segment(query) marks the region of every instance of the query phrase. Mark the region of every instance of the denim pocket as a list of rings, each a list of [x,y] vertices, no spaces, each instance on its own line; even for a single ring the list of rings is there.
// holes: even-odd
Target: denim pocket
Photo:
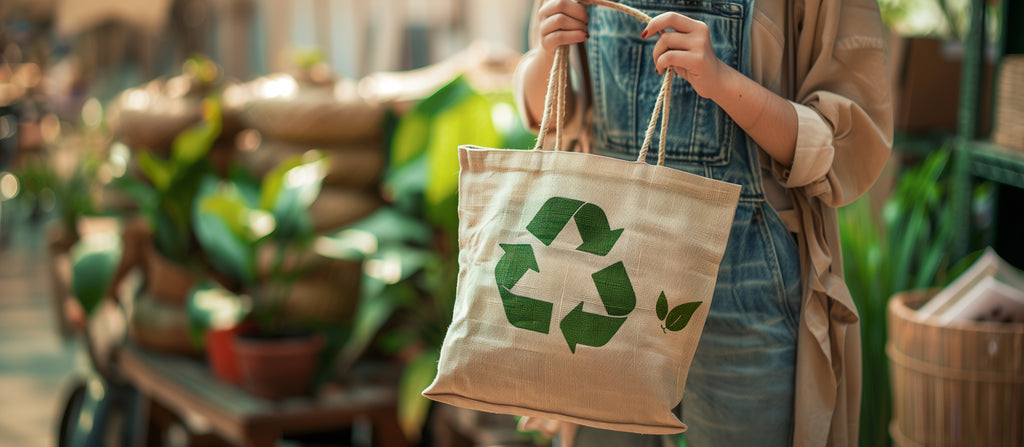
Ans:
[[[604,143],[612,152],[635,153],[641,145],[660,87],[660,79],[655,70],[653,53],[657,38],[639,39],[644,26],[641,21],[620,12],[598,7],[590,7],[591,38],[587,42],[587,51],[591,61],[591,75],[594,99],[594,119],[599,143]],[[714,102],[696,94],[688,82],[678,77],[673,80],[666,157],[669,161],[697,162],[720,167],[729,163],[733,143],[738,131],[731,118]],[[674,11],[708,24],[715,54],[725,63],[738,69],[742,52],[744,5],[737,3],[713,1],[623,1],[653,17],[665,12]],[[652,139],[652,149],[660,143],[657,131]]]

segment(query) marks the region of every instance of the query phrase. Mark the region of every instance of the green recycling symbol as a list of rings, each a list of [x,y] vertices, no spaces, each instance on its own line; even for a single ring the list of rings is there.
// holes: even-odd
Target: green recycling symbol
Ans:
[[[571,351],[575,353],[577,344],[595,347],[603,346],[611,340],[636,306],[636,295],[623,263],[618,261],[596,272],[591,275],[607,315],[583,311],[583,300],[560,321],[559,327]],[[605,213],[599,206],[574,199],[554,196],[545,202],[526,228],[535,237],[546,246],[550,245],[570,220],[575,220],[582,242],[575,250],[601,256],[610,253],[624,229],[612,230]],[[495,277],[506,316],[511,324],[516,327],[545,334],[549,333],[553,310],[553,303],[517,294],[510,291],[529,270],[540,272],[531,244],[498,244],[505,253],[495,266]],[[684,322],[683,315],[673,315],[674,324],[669,325],[668,330],[678,331],[682,329],[699,303],[688,303]],[[666,320],[666,315],[660,312],[664,295],[664,291],[659,298],[659,320]]]
[[[559,326],[573,354],[578,344],[597,347],[606,344],[619,329],[635,306],[636,297],[622,261],[595,272],[592,276],[607,315],[596,314],[583,311],[583,300],[564,317]],[[526,229],[545,245],[550,245],[570,220],[574,218],[583,242],[575,249],[604,257],[613,247],[624,229],[612,230],[603,210],[596,205],[578,200],[561,197],[552,197],[545,202],[529,224]],[[531,244],[499,244],[505,253],[495,267],[495,276],[507,318],[513,326],[545,334],[549,332],[553,303],[512,293],[510,290],[528,270],[540,272]]]

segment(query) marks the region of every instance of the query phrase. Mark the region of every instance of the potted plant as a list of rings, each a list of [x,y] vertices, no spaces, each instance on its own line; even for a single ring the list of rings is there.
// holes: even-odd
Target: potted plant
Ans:
[[[144,240],[126,246],[126,256],[119,268],[118,276],[122,276],[127,270],[136,265],[145,266],[148,293],[154,297],[173,305],[182,305],[189,289],[200,277],[204,269],[200,255],[200,249],[192,232],[191,217],[201,181],[214,170],[207,156],[221,129],[221,111],[215,100],[205,100],[203,108],[203,121],[183,131],[175,137],[167,159],[148,151],[137,152],[136,159],[142,179],[125,176],[115,179],[115,185],[134,198],[145,221],[142,235],[136,237]]]
[[[399,385],[399,420],[408,439],[418,438],[429,415],[431,402],[420,394],[434,378],[444,336],[452,317],[458,268],[458,241],[457,184],[459,165],[456,147],[462,142],[494,147],[532,147],[534,138],[516,117],[510,92],[480,92],[460,75],[414,106],[400,118],[391,137],[391,155],[383,192],[391,204],[368,217],[321,239],[323,251],[333,257],[361,261],[363,266],[361,296],[350,336],[341,352],[339,364],[342,369],[350,365],[365,351],[377,346],[404,364]]]
[[[115,300],[132,299],[129,327],[132,339],[141,346],[151,350],[193,356],[202,355],[201,345],[194,344],[189,337],[185,299],[191,287],[209,276],[206,258],[196,240],[191,223],[194,206],[201,181],[208,175],[216,175],[210,159],[210,151],[221,132],[221,109],[216,98],[208,98],[202,102],[202,121],[183,130],[175,137],[166,156],[150,151],[134,152],[134,166],[125,170],[127,174],[113,180],[111,186],[133,199],[139,218],[129,218],[125,223],[122,236],[123,253],[113,279],[112,295]],[[119,297],[119,285],[135,268],[141,271],[145,287],[132,297]]]
[[[223,335],[217,329],[235,330],[236,323],[245,321],[249,326],[234,338],[233,347],[244,387],[254,394],[270,398],[282,398],[308,392],[320,368],[320,358],[328,338],[336,338],[345,312],[323,312],[331,317],[325,319],[295,311],[293,304],[311,294],[349,308],[354,307],[358,283],[351,284],[354,263],[340,263],[318,254],[314,246],[316,238],[308,210],[319,193],[328,165],[327,158],[316,150],[288,159],[258,181],[237,168],[227,181],[207,176],[195,205],[194,224],[198,241],[208,255],[211,267],[237,285],[236,290],[204,286],[194,290],[190,297],[189,309],[194,323],[214,336]],[[220,352],[231,356],[231,348]]]

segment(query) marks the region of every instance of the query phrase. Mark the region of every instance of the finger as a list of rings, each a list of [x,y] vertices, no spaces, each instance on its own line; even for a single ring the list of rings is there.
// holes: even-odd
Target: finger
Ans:
[[[557,14],[563,14],[576,20],[584,24],[588,23],[588,15],[585,7],[575,1],[569,0],[548,0],[543,3],[538,12],[538,15],[542,20],[550,16]]]
[[[677,72],[680,73],[692,71],[697,65],[696,64],[700,62],[700,58],[695,53],[688,51],[670,50],[659,56],[655,61],[655,66],[656,70],[659,74],[663,74],[665,69],[672,68],[677,68]]]
[[[543,47],[547,49],[553,49],[559,46],[578,43],[584,41],[588,37],[587,26],[586,22],[580,20],[567,14],[557,13],[544,18],[539,27]]]
[[[574,44],[583,42],[590,36],[584,31],[560,31],[548,34],[542,36],[541,43],[542,47],[549,50],[552,50],[561,46]]]
[[[700,46],[692,37],[692,35],[675,32],[667,32],[661,35],[655,45],[653,51],[653,56],[654,60],[658,60],[661,55],[668,51],[674,50],[687,51],[693,51]]]
[[[540,24],[539,29],[541,36],[561,31],[576,31],[587,32],[587,24],[565,14],[556,14],[545,18]]]
[[[674,12],[668,12],[659,15],[652,19],[647,25],[641,34],[641,38],[646,38],[662,32],[669,28],[681,33],[690,33],[698,31],[707,27],[705,23]]]

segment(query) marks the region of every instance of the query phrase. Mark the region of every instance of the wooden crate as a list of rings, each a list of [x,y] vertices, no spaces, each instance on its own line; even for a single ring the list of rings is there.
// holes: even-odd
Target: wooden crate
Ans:
[[[1003,60],[1000,70],[997,93],[996,120],[993,133],[993,141],[997,144],[1008,147],[1024,150],[1024,55],[1006,55]]]
[[[890,362],[894,420],[889,427],[896,446],[1024,446],[1024,324],[980,323],[959,323],[947,326],[940,326],[916,319],[916,310],[935,292],[910,292],[894,296],[889,303],[887,352]]]

